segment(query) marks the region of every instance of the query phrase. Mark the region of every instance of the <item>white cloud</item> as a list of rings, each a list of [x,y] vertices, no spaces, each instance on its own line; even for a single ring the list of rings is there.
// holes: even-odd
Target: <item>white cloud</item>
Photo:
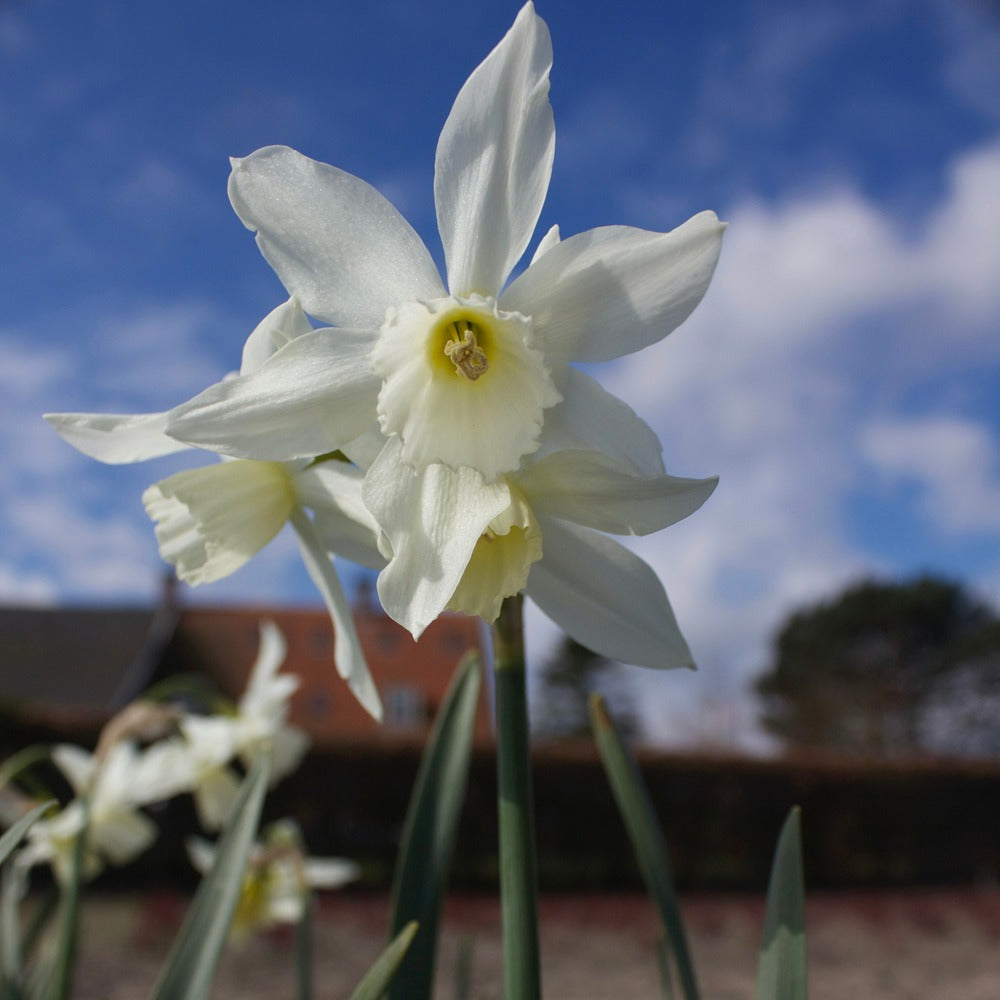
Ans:
[[[861,445],[864,456],[889,480],[916,483],[920,489],[920,506],[931,527],[954,533],[1000,533],[1000,447],[988,428],[978,422],[950,415],[876,421],[863,432]]]
[[[685,327],[660,344],[608,367],[603,381],[647,418],[662,438],[668,470],[683,475],[721,474],[721,485],[703,510],[669,531],[635,542],[635,548],[659,571],[704,674],[720,672],[734,692],[765,662],[770,634],[790,609],[833,592],[864,572],[894,571],[859,542],[850,522],[849,500],[872,486],[866,462],[878,461],[883,473],[918,478],[932,530],[943,537],[952,529],[1000,532],[1000,489],[995,438],[973,419],[904,415],[904,403],[918,397],[931,413],[951,402],[942,386],[951,378],[960,388],[1000,363],[1000,232],[989,221],[1000,216],[1000,146],[969,152],[955,163],[947,196],[922,224],[901,229],[880,207],[846,187],[785,203],[748,202],[734,209],[716,278],[705,300]],[[669,681],[680,714],[719,692],[719,680]]]

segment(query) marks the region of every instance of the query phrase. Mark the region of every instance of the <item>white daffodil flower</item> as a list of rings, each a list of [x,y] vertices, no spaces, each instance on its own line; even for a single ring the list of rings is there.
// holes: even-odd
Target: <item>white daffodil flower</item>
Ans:
[[[148,488],[143,495],[144,507],[155,524],[161,556],[176,567],[179,578],[195,586],[228,576],[264,547],[289,522],[294,530],[307,570],[322,595],[334,625],[334,659],[338,671],[365,709],[378,720],[382,715],[381,701],[364,657],[349,604],[328,553],[335,553],[372,568],[379,568],[385,563],[377,548],[376,524],[361,499],[362,472],[345,462],[333,459],[319,463],[234,460],[180,472]]]
[[[236,457],[287,462],[343,448],[376,418],[396,461],[433,480],[440,465],[455,470],[456,482],[482,481],[484,507],[464,491],[464,503],[434,506],[442,535],[478,533],[495,514],[504,479],[542,446],[552,419],[572,438],[575,420],[607,429],[607,446],[644,452],[651,432],[621,403],[570,364],[608,360],[642,348],[664,337],[690,315],[707,288],[718,257],[723,226],[712,212],[702,213],[672,232],[658,233],[620,226],[596,229],[561,240],[551,232],[525,272],[506,284],[532,237],[550,179],[555,131],[548,96],[551,47],[547,28],[528,2],[506,36],[463,85],[441,133],[436,154],[434,194],[447,271],[444,283],[421,239],[393,206],[368,183],[285,147],[271,146],[234,161],[229,187],[230,201],[282,282],[308,313],[327,326],[292,340],[254,372],[216,385],[171,412],[166,431],[181,440]],[[408,528],[395,504],[379,503],[382,530],[397,536]]]
[[[240,938],[252,931],[301,921],[310,889],[334,889],[342,887],[360,877],[360,868],[354,861],[338,858],[312,858],[304,855],[297,835],[288,823],[274,823],[269,829],[263,841],[252,848],[233,922],[233,933]],[[199,873],[206,874],[214,863],[216,851],[215,846],[199,838],[190,838],[186,844],[190,860]]]
[[[639,473],[630,465],[593,450],[556,451],[538,458],[498,482],[488,483],[474,471],[435,465],[416,475],[392,451],[399,446],[389,443],[374,463],[366,480],[366,498],[380,523],[396,526],[382,538],[390,562],[378,579],[379,594],[385,608],[416,635],[445,608],[496,620],[503,598],[524,591],[569,635],[595,651],[623,661],[651,667],[694,666],[677,624],[661,582],[644,561],[604,534],[644,535],[671,525],[697,510],[713,492],[718,479],[683,479],[655,472]],[[457,534],[441,511],[452,505],[466,505],[480,511],[479,521]]]
[[[299,764],[308,747],[308,738],[304,731],[287,723],[291,698],[301,682],[297,675],[279,672],[287,654],[287,645],[281,632],[273,622],[263,621],[260,626],[261,638],[259,651],[245,690],[238,704],[234,721],[237,727],[237,750],[248,767],[252,758],[263,748],[269,748],[273,756],[271,771],[272,783],[292,772]]]
[[[133,743],[124,741],[114,744],[102,760],[80,748],[68,745],[57,746],[53,752],[53,760],[66,777],[77,796],[53,817],[39,820],[29,830],[18,864],[28,867],[44,862],[50,863],[59,881],[67,882],[71,874],[77,837],[86,825],[86,837],[81,874],[86,880],[95,877],[107,862],[116,866],[125,865],[155,841],[157,826],[139,809],[144,805],[169,798],[172,794],[169,777],[155,771],[144,772],[144,780],[137,780],[142,755]]]
[[[270,776],[272,786],[297,768],[308,747],[308,737],[302,730],[287,723],[290,699],[299,685],[299,678],[292,674],[278,674],[288,650],[283,636],[274,623],[266,621],[260,624],[261,638],[260,647],[245,690],[232,713],[207,716],[183,715],[179,722],[180,736],[160,742],[149,748],[137,767],[141,776],[156,775],[160,786],[169,789],[169,796],[191,791],[200,821],[207,829],[218,829],[227,819],[239,790],[239,779],[231,765],[237,757],[248,767],[258,753],[267,750],[273,755]]]
[[[307,570],[322,595],[334,625],[334,659],[339,672],[366,710],[379,720],[383,709],[363,655],[348,602],[328,554],[336,554],[374,569],[384,565],[376,544],[376,526],[361,498],[361,473],[345,462],[332,460],[317,462],[304,460],[291,462],[230,461],[180,472],[148,488],[143,495],[144,506],[155,525],[162,558],[176,567],[178,577],[193,586],[214,581],[234,573],[290,523],[294,529]],[[48,421],[64,439],[89,456],[113,464],[153,458],[189,447],[165,435],[166,414],[118,415],[73,413],[45,415]],[[250,335],[243,350],[241,374],[255,372],[277,350],[313,329],[294,297],[271,312]]]

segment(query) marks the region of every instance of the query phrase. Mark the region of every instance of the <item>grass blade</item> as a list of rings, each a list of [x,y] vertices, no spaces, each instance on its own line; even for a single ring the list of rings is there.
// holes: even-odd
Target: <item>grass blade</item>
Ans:
[[[800,810],[796,807],[791,811],[782,828],[776,847],[768,891],[763,940],[756,985],[755,1000],[807,1000],[807,965],[804,906],[804,886],[800,826]]]
[[[16,821],[0,838],[0,865],[4,862],[25,836],[32,825],[51,807],[57,804],[56,800],[52,799],[37,806]]]
[[[212,981],[242,888],[247,858],[253,843],[266,791],[270,767],[270,755],[262,754],[257,757],[245,779],[221,840],[211,869],[200,885],[152,995],[153,1000],[204,1000],[208,997]]]
[[[419,770],[405,823],[392,894],[391,935],[396,935],[411,922],[419,923],[419,930],[403,961],[389,994],[395,1000],[431,997],[432,992],[440,909],[466,786],[481,676],[480,658],[473,653],[466,656],[458,668],[439,711]]]
[[[414,921],[405,926],[389,945],[369,971],[351,996],[350,1000],[381,1000],[388,989],[419,927]]]
[[[295,939],[297,1000],[312,1000],[313,994],[313,923],[316,901],[311,891],[306,891],[303,906],[302,914],[297,924]]]
[[[6,862],[36,820],[54,804],[56,800],[51,800],[36,807],[19,819],[0,839],[0,917],[0,997],[4,1000],[18,1000],[24,995],[22,987],[22,949],[20,915],[20,904],[24,888],[22,872],[16,870]]]
[[[90,817],[89,799],[85,796],[80,799],[82,810],[82,826],[75,840],[68,880],[60,889],[60,922],[55,957],[50,971],[45,972],[49,976],[47,994],[51,1000],[68,1000],[72,990],[72,983],[79,937],[79,914],[82,877]]]
[[[631,842],[634,854],[651,899],[656,907],[676,969],[685,1000],[698,1000],[699,995],[673,881],[673,876],[665,841],[645,784],[634,760],[607,712],[603,698],[595,694],[590,699],[591,726],[606,773]]]

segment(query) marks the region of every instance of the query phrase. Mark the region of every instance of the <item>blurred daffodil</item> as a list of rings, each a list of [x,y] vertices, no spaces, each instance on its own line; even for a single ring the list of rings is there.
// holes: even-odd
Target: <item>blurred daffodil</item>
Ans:
[[[256,930],[265,930],[277,925],[298,923],[303,917],[312,889],[340,889],[360,876],[360,867],[352,861],[338,858],[312,858],[306,856],[296,826],[288,821],[279,821],[266,828],[261,841],[254,846],[249,857],[240,896],[234,916],[232,929],[235,937],[241,938]],[[210,870],[215,858],[215,847],[203,839],[192,838],[187,841],[188,858],[202,875]]]
[[[375,569],[384,564],[377,547],[375,523],[361,499],[362,474],[347,462],[330,457],[327,461],[226,461],[177,473],[148,488],[143,495],[144,508],[155,523],[161,556],[176,567],[179,578],[194,586],[230,576],[273,539],[286,524],[292,524],[308,572],[321,593],[334,625],[334,659],[338,670],[362,705],[376,718],[381,718],[381,703],[364,658],[346,597],[328,554],[334,553]],[[140,461],[187,448],[165,434],[166,414],[120,415],[74,413],[46,415],[48,422],[70,443],[90,456],[109,463]],[[241,373],[256,371],[278,348],[308,333],[312,327],[294,297],[271,312],[256,328],[244,346]]]

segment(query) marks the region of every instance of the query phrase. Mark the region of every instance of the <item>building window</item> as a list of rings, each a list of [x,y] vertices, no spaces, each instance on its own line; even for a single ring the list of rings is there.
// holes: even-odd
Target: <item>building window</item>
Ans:
[[[384,692],[385,714],[385,724],[388,728],[401,729],[423,727],[427,714],[426,698],[420,689],[412,685],[389,685]]]

